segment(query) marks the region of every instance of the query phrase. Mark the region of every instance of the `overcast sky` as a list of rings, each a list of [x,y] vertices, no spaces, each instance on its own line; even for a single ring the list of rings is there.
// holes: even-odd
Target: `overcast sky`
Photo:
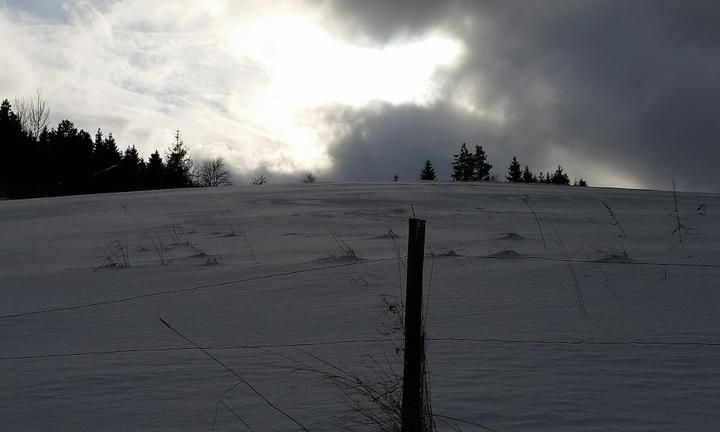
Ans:
[[[364,180],[415,179],[426,158],[432,160],[443,180],[449,177],[451,157],[462,142],[483,145],[500,178],[514,154],[537,173],[562,164],[572,177],[585,177],[592,185],[669,188],[674,176],[682,189],[720,191],[720,176],[715,173],[720,153],[720,1],[610,1],[346,0],[287,1],[193,0],[0,0],[0,98],[29,94],[40,87],[52,109],[54,123],[66,117],[90,132],[99,127],[114,134],[122,147],[135,144],[144,155],[169,146],[178,127],[195,158],[223,155],[238,173],[268,172],[279,179],[307,170],[316,171],[321,179]]]

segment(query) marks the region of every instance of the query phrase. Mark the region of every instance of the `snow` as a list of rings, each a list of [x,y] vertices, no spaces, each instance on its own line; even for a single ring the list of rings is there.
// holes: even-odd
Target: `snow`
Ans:
[[[242,384],[225,393],[239,379],[165,326],[160,317],[225,364],[274,404],[309,429],[336,430],[348,425],[350,414],[337,384],[317,371],[333,372],[331,365],[369,379],[381,367],[397,367],[392,341],[386,336],[394,318],[385,305],[401,296],[405,274],[395,250],[405,253],[407,220],[413,214],[427,220],[428,236],[425,264],[427,349],[433,412],[504,431],[711,431],[720,428],[720,261],[720,195],[679,193],[683,243],[672,234],[676,224],[672,192],[494,184],[378,183],[246,186],[64,197],[0,202],[0,431],[120,431],[211,430],[220,399],[256,431],[292,431],[300,428]],[[116,252],[115,240],[127,248],[130,267],[103,266],[99,255]],[[214,430],[248,430],[229,410],[219,406]],[[524,200],[528,196],[537,213],[548,249],[543,246],[538,225]],[[627,235],[623,238],[602,201],[610,205]],[[582,315],[577,303],[579,287],[587,313]],[[695,212],[700,203],[707,203],[707,215]],[[166,249],[162,263],[153,243]],[[477,426],[461,423],[462,430],[479,430]],[[437,422],[438,430],[452,430],[448,424]],[[358,258],[344,256],[350,247]]]

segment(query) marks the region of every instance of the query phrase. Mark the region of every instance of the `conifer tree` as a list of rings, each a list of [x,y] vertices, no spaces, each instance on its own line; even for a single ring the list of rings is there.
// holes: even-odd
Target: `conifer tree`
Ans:
[[[92,191],[97,192],[122,191],[127,189],[123,183],[122,175],[118,170],[122,156],[118,148],[115,140],[111,132],[105,138],[100,128],[96,133],[92,146],[93,152],[91,162],[93,176],[92,185]]]
[[[33,145],[31,138],[22,128],[20,120],[12,108],[10,102],[6,99],[0,105],[0,195],[23,195],[32,185],[35,179],[27,175],[27,163],[32,161],[31,152]]]
[[[582,178],[579,178],[581,179],[575,181],[574,184],[575,186],[582,187],[588,187],[588,185],[587,181]]]
[[[549,183],[564,185],[568,185],[570,184],[570,180],[569,176],[565,173],[560,165],[558,165],[558,168],[549,180]]]
[[[420,180],[430,180],[432,181],[436,180],[436,174],[433,166],[430,160],[426,160],[424,167],[421,171],[420,176]]]
[[[142,177],[145,166],[144,162],[134,146],[126,148],[119,165],[120,181],[121,188],[124,190],[139,190],[142,186]]]
[[[92,174],[93,142],[91,136],[83,130],[78,130],[70,120],[62,120],[57,127],[49,133],[48,140],[51,146],[52,172],[53,193],[65,194],[82,193],[90,192],[93,181]]]
[[[452,164],[453,171],[452,174],[452,179],[455,181],[469,181],[472,179],[473,161],[472,155],[468,151],[465,143],[463,143],[458,154],[453,155],[454,160]]]
[[[104,142],[105,155],[105,159],[104,161],[107,168],[117,165],[120,161],[122,156],[115,140],[112,134],[110,132]]]
[[[537,183],[538,181],[537,177],[532,173],[527,165],[526,165],[522,173],[521,182],[524,183]]]
[[[105,149],[105,143],[101,129],[98,128],[95,137],[93,144],[93,167],[95,171],[101,171],[104,167],[104,161],[106,152]]]
[[[169,153],[166,158],[166,171],[167,185],[170,187],[187,187],[192,185],[192,170],[193,164],[187,153],[180,135],[180,131],[178,129],[175,136],[175,142],[171,148]]]
[[[508,169],[508,173],[506,176],[506,181],[513,183],[518,183],[522,181],[522,173],[521,166],[518,161],[516,156],[514,156]]]
[[[492,169],[492,165],[487,162],[487,156],[482,147],[483,146],[475,145],[475,152],[472,157],[471,172],[471,179],[474,181],[490,181],[490,170]]]
[[[165,188],[165,166],[159,152],[156,150],[149,158],[146,167],[144,182],[144,187],[152,189]]]

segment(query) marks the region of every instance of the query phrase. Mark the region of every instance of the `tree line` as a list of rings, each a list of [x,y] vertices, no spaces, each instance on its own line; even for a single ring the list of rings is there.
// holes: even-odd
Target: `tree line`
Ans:
[[[482,146],[475,145],[474,152],[469,151],[466,143],[462,143],[458,153],[453,155],[452,170],[451,177],[453,181],[498,181],[497,177],[491,174],[492,164],[488,163],[487,155]],[[515,155],[507,169],[505,180],[510,183],[539,183],[569,185],[571,181],[568,175],[559,164],[554,172],[541,172],[536,176],[526,164],[524,170]],[[420,180],[428,180],[435,181],[437,178],[433,164],[427,159],[419,175]],[[576,186],[587,187],[589,185],[582,177],[572,183]],[[397,174],[393,180],[398,181]]]
[[[106,134],[99,128],[93,136],[76,126],[69,120],[63,120],[56,127],[49,129],[49,109],[39,91],[34,99],[15,99],[14,106],[6,99],[0,105],[0,197],[30,197],[202,186],[221,186],[231,184],[231,177],[222,158],[204,160],[197,166],[190,157],[178,130],[163,157],[157,149],[145,161],[133,145],[121,151],[112,133]],[[491,172],[492,167],[482,146],[475,145],[472,153],[464,142],[458,153],[453,155],[451,179],[455,181],[499,181]],[[508,168],[505,180],[512,183],[546,183],[567,185],[572,182],[560,165],[554,172],[534,174],[526,164],[523,170],[515,155]],[[420,180],[438,180],[432,162],[427,160],[420,174]],[[302,182],[314,183],[317,177],[308,172]],[[252,181],[258,185],[268,182],[263,175]],[[587,181],[580,179],[573,183],[578,186],[587,186]],[[400,179],[396,173],[394,180]]]
[[[105,134],[99,128],[92,137],[88,132],[78,128],[69,120],[63,120],[54,128],[48,129],[49,110],[38,92],[37,99],[15,101],[16,108],[6,99],[0,106],[0,196],[13,197],[31,197],[185,187],[194,186],[217,186],[230,184],[230,174],[221,158],[206,160],[195,166],[189,155],[178,130],[164,157],[156,149],[145,162],[133,145],[121,151],[112,133]]]

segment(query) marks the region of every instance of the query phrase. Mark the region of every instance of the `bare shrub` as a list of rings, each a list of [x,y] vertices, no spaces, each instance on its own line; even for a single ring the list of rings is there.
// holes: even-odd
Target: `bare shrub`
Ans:
[[[130,212],[125,205],[121,205],[127,215],[130,216],[142,231],[145,236],[151,243],[157,255],[160,260],[161,265],[169,264],[167,257],[168,248],[163,244],[162,239],[158,234],[156,240],[135,215]]]
[[[304,177],[303,179],[303,183],[310,184],[312,184],[317,182],[317,177],[311,172],[307,172]]]
[[[607,202],[603,201],[601,201],[602,203],[606,208],[610,216],[613,220],[613,225],[618,227],[618,228],[620,232],[620,237],[626,237],[627,235],[620,221],[617,217],[613,210]]]
[[[251,184],[255,186],[259,186],[267,183],[269,181],[268,180],[265,176],[261,175],[252,179]]]
[[[101,249],[103,253],[97,258],[102,261],[96,269],[111,267],[120,268],[125,268],[130,267],[129,249],[127,245],[122,243],[118,240],[117,240],[107,247],[102,247]]]
[[[342,251],[344,256],[347,258],[357,259],[358,257],[356,252],[335,230],[329,223],[325,223],[319,216],[315,215],[320,225],[330,236]]]

